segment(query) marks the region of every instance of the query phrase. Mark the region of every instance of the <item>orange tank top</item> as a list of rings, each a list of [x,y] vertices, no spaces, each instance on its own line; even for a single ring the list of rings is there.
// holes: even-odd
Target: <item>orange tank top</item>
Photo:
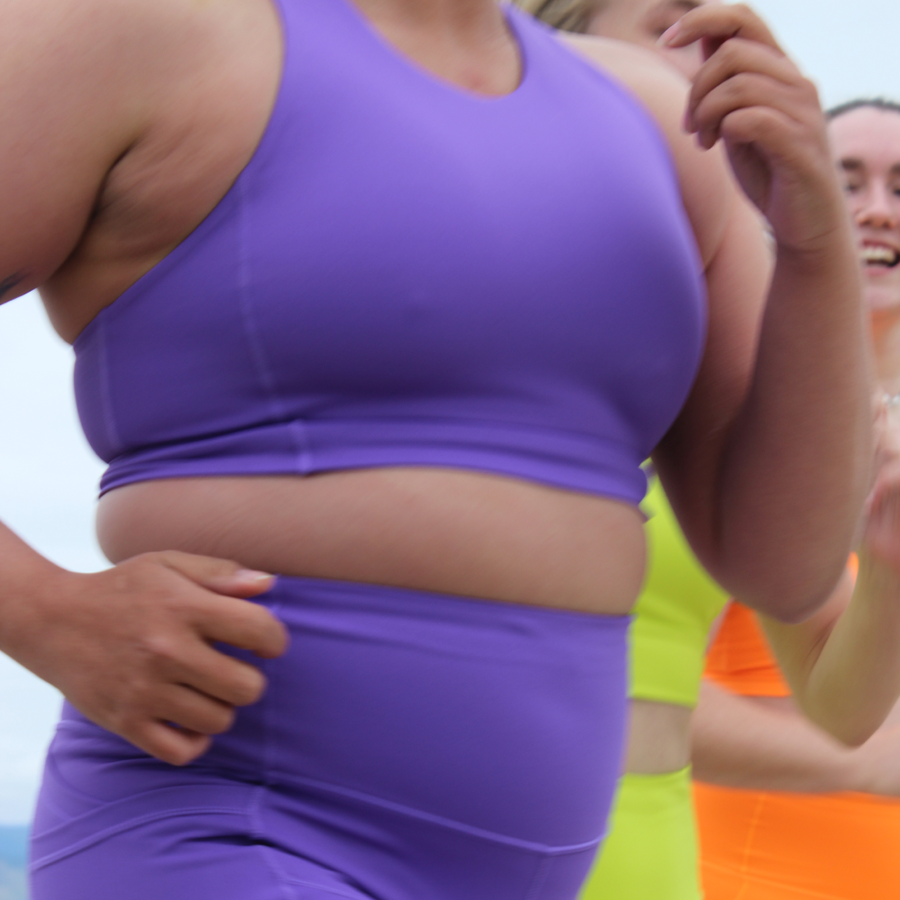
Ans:
[[[900,801],[863,794],[846,793],[819,795],[733,789],[694,783],[701,849],[701,869],[706,900],[859,900],[896,900],[900,893]],[[746,696],[782,697],[791,694],[753,612],[732,602],[709,654],[705,676],[732,692]]]

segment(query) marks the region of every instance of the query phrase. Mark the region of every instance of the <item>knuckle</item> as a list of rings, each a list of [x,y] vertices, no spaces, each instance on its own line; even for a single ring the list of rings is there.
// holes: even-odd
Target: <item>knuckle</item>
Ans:
[[[157,668],[161,665],[166,666],[180,660],[179,644],[170,634],[157,632],[144,635],[141,642],[141,649],[146,659],[152,667]]]
[[[745,102],[755,93],[756,84],[756,80],[752,74],[745,72],[740,72],[728,79],[722,86],[722,96],[724,100],[729,101],[733,104]]]
[[[120,708],[110,712],[107,717],[108,722],[106,727],[111,731],[122,736],[130,739],[132,736],[139,735],[141,731],[141,722],[140,717],[136,715],[133,709],[129,708]]]
[[[734,40],[730,40],[723,43],[716,52],[721,63],[726,66],[731,68],[740,67],[744,62],[744,44]]]

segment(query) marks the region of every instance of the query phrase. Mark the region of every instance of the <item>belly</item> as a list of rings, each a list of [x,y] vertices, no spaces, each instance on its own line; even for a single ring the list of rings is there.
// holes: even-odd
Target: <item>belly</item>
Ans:
[[[171,479],[132,484],[104,495],[98,508],[97,527],[101,547],[113,564],[143,552],[170,549],[236,560],[244,566],[280,574],[364,582],[615,615],[629,612],[640,589],[645,563],[643,520],[637,509],[623,503],[503,477],[451,470],[398,468],[358,470],[305,477],[262,477]]]
[[[671,703],[636,699],[631,702],[629,736],[625,767],[627,772],[634,774],[662,774],[680,771],[690,764],[692,709]]]

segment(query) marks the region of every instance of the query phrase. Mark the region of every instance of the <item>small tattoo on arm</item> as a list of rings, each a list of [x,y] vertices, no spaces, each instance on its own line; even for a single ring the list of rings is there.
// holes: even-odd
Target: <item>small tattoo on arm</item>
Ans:
[[[14,274],[4,279],[0,280],[0,301],[19,284],[24,280],[24,275],[21,273],[14,273]]]

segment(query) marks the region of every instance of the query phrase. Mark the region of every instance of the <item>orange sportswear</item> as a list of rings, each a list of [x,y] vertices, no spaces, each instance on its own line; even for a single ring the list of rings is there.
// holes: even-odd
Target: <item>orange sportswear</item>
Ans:
[[[695,782],[694,788],[701,847],[701,868],[706,900],[898,900],[900,896],[900,801],[853,793],[818,795],[722,788]],[[734,693],[749,696],[789,696],[789,692],[752,611],[732,602],[709,656],[706,676]]]

